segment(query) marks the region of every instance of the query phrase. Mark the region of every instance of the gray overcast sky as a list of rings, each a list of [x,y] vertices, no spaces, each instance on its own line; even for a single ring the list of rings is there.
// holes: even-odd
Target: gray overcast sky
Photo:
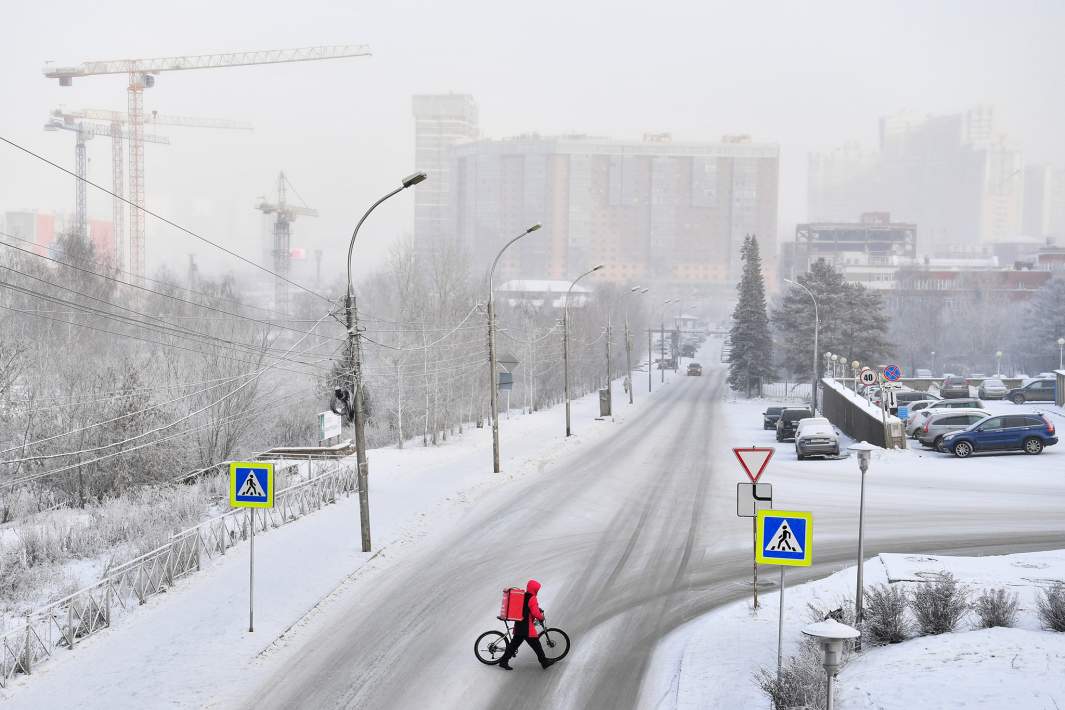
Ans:
[[[125,79],[121,76],[91,77],[64,88],[40,75],[44,60],[66,65],[88,60],[163,56],[343,43],[370,44],[374,57],[301,64],[164,73],[146,93],[145,108],[167,113],[244,119],[255,123],[254,133],[166,128],[173,145],[147,147],[148,206],[254,259],[263,259],[265,221],[252,207],[256,196],[271,193],[280,168],[322,217],[295,223],[293,245],[324,249],[339,264],[349,230],[366,205],[414,169],[410,95],[451,91],[474,94],[480,106],[482,131],[487,136],[571,131],[632,138],[646,131],[671,131],[677,139],[715,140],[725,133],[750,133],[755,140],[778,142],[782,147],[781,234],[805,217],[806,153],[852,140],[874,146],[878,116],[896,111],[953,112],[983,101],[998,107],[1001,127],[1024,149],[1026,161],[1065,164],[1064,2],[837,2],[564,2],[512,3],[482,0],[362,2],[110,1],[93,6],[71,0],[7,3],[3,11],[4,39],[0,46],[1,134],[32,147],[65,165],[72,165],[72,136],[41,131],[48,110],[58,105],[125,109]],[[0,208],[73,209],[71,179],[0,145]],[[394,238],[412,229],[411,199],[400,195],[368,223],[355,253],[362,269],[379,261]],[[236,265],[149,218],[149,266],[170,260],[183,267],[186,253],[195,251],[214,268]],[[110,185],[109,143],[101,138],[89,144],[91,178]],[[90,215],[110,218],[110,198],[90,192]]]

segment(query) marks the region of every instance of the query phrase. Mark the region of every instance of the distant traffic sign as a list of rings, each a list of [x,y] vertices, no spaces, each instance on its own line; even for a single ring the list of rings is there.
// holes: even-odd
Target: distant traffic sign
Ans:
[[[908,418],[909,412],[909,407],[900,405],[897,409],[897,415],[899,419],[904,420]]]
[[[889,365],[884,370],[884,377],[889,381],[894,382],[898,380],[902,377],[902,369],[897,365]]]
[[[230,502],[232,507],[249,507],[272,508],[274,503],[274,468],[272,463],[248,462],[231,462],[230,467]]]
[[[812,537],[813,533],[812,514],[807,512],[801,512],[770,510],[762,510],[757,512],[756,525],[756,561],[763,564],[772,564],[790,566],[810,566],[812,562]]]
[[[859,376],[860,382],[864,385],[872,385],[876,383],[878,378],[875,371],[867,367],[868,368],[863,368]]]
[[[737,517],[755,517],[758,511],[772,508],[772,483],[744,483],[737,483]]]
[[[764,472],[775,450],[773,447],[753,447],[734,447],[733,451],[740,464],[752,483],[756,483],[758,479]]]

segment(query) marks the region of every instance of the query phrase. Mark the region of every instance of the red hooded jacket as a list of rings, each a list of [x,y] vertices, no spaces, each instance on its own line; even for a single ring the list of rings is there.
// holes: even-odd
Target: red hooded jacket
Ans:
[[[544,615],[538,604],[537,594],[541,587],[541,583],[531,578],[527,583],[523,609],[523,619],[516,624],[516,634],[520,633],[523,629],[528,631],[525,635],[530,638],[538,638],[538,633],[532,620],[543,622]]]

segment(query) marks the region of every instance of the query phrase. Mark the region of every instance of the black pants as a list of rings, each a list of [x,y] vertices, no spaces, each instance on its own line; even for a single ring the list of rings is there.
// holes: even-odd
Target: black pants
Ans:
[[[534,637],[530,637],[525,633],[516,632],[508,644],[500,663],[505,665],[515,655],[520,645],[524,640],[534,651],[541,665],[544,666],[548,663],[548,659],[545,655],[539,638]]]

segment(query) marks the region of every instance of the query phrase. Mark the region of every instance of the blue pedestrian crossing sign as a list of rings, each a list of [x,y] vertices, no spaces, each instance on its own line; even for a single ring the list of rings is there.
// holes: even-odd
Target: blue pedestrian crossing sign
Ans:
[[[231,462],[230,467],[230,502],[232,507],[249,507],[272,508],[274,503],[274,468],[272,463],[250,462]]]
[[[771,510],[761,510],[757,512],[756,525],[756,559],[757,563],[793,566],[810,566],[812,562],[812,537],[813,533],[812,514],[808,512],[802,512]]]

